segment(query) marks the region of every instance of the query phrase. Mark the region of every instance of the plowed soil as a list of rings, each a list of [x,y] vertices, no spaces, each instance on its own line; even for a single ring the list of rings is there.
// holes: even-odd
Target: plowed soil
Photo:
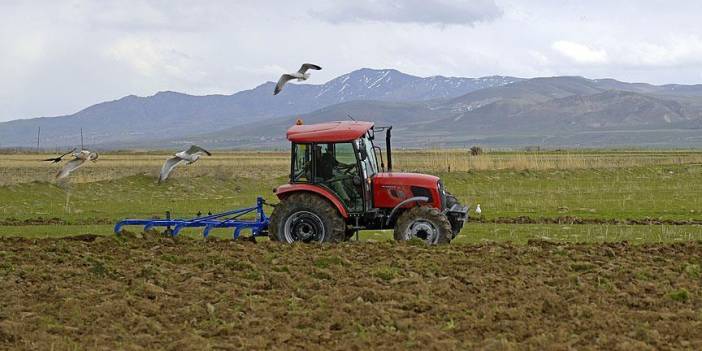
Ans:
[[[122,239],[85,236],[71,240],[0,239],[0,349],[197,349],[331,349],[354,350],[379,349],[602,349],[702,349],[701,243],[632,246],[627,244],[582,245],[535,242],[520,246],[505,244],[426,246],[390,243],[353,243],[334,245],[285,245],[267,242],[208,241],[134,236]]]

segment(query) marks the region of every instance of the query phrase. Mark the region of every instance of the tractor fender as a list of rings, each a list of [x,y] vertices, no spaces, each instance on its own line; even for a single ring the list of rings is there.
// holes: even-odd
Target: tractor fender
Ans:
[[[286,184],[273,189],[276,196],[281,200],[293,193],[300,192],[311,192],[317,194],[330,201],[337,209],[344,219],[350,218],[348,212],[342,202],[333,193],[326,189],[321,187],[308,184]]]
[[[385,225],[389,225],[395,214],[398,210],[409,203],[414,202],[416,201],[417,203],[422,202],[428,202],[429,198],[425,196],[415,196],[417,197],[412,197],[404,200],[397,204],[391,211],[386,221]]]

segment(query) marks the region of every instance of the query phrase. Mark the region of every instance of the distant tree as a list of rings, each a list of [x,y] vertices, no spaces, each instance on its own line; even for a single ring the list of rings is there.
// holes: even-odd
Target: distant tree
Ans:
[[[525,146],[525,151],[528,152],[539,152],[540,150],[540,146],[527,146],[526,148]]]
[[[483,152],[482,148],[478,146],[474,146],[470,148],[470,152],[472,156],[474,156],[481,155]]]

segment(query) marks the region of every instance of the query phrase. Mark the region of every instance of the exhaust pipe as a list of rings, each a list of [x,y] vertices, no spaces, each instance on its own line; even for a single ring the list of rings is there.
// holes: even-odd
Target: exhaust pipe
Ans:
[[[386,148],[387,162],[387,166],[388,172],[392,172],[392,159],[391,138],[391,134],[392,126],[389,126],[386,131]]]

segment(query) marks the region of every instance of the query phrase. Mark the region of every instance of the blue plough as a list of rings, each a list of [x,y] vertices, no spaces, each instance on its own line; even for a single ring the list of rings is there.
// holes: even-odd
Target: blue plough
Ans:
[[[243,229],[251,229],[251,237],[263,236],[267,236],[267,230],[269,223],[269,219],[264,212],[263,207],[265,203],[264,199],[258,196],[256,206],[228,211],[225,212],[187,219],[171,219],[167,211],[167,219],[125,219],[115,224],[114,231],[119,236],[124,226],[143,226],[143,230],[146,231],[156,227],[166,227],[165,232],[175,237],[184,228],[203,227],[203,237],[207,238],[211,230],[215,228],[234,228],[233,238],[238,239]],[[240,219],[240,217],[255,211],[256,214],[255,219]]]

